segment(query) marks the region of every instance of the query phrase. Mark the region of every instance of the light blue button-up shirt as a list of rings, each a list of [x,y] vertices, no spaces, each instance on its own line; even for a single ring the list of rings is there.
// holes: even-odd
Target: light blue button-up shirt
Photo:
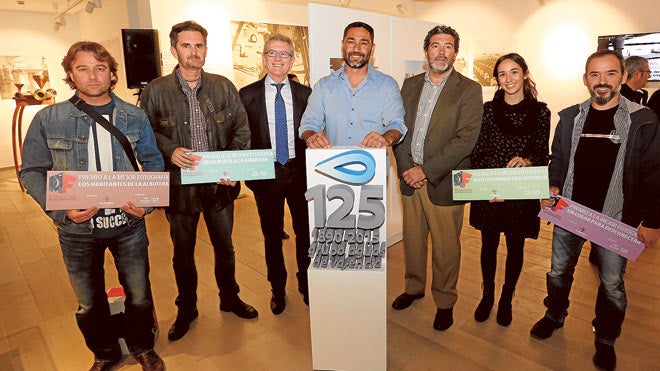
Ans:
[[[371,65],[368,65],[368,73],[361,83],[354,89],[345,73],[345,66],[318,81],[309,97],[307,107],[302,118],[299,130],[299,135],[308,130],[316,132],[324,132],[333,146],[357,146],[369,132],[374,131],[381,134],[393,129],[402,133],[402,140],[407,130],[404,124],[404,108],[398,85],[392,77],[374,69]]]

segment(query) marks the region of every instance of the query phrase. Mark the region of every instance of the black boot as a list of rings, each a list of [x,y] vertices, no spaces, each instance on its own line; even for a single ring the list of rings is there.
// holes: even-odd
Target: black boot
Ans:
[[[512,305],[511,303],[515,288],[514,286],[508,284],[504,284],[501,295],[498,305],[497,317],[496,318],[499,325],[506,327],[511,323],[512,319]]]
[[[486,321],[489,317],[492,308],[494,303],[494,282],[483,282],[482,285],[483,295],[482,293],[482,298],[475,311],[474,317],[477,322],[482,322]]]

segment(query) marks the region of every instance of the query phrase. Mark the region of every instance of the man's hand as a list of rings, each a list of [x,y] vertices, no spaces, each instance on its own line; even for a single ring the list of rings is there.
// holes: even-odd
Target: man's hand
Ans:
[[[190,155],[188,153],[194,150],[182,147],[178,147],[172,154],[171,159],[171,163],[183,169],[188,169],[193,167],[195,163],[194,158]]]
[[[146,214],[146,210],[144,208],[134,205],[133,203],[129,201],[129,202],[121,207],[122,210],[128,214],[129,214],[137,218],[142,218],[147,215]]]
[[[406,184],[410,187],[415,189],[419,189],[428,181],[420,165],[416,165],[411,168],[403,172],[403,179]]]
[[[548,198],[546,199],[542,199],[541,202],[541,206],[544,207],[551,207],[555,204],[555,199],[553,198]],[[555,186],[551,186],[549,189],[549,193],[553,195],[554,196],[558,196],[559,194],[559,188]]]
[[[222,185],[234,187],[237,183],[236,181],[232,181],[227,179],[221,178],[218,182],[217,180],[217,184]]]
[[[375,148],[380,148],[392,146],[393,144],[398,142],[401,137],[401,133],[397,130],[389,130],[383,135],[373,131],[367,134],[363,140],[358,144],[360,147]]]
[[[367,134],[364,138],[358,145],[359,147],[368,148],[378,148],[387,147],[392,144],[382,135],[376,132],[372,131]]]
[[[305,141],[308,148],[331,148],[332,145],[328,139],[323,132],[314,132],[309,130],[304,132],[302,137]]]
[[[69,219],[75,223],[78,224],[88,221],[98,212],[99,208],[95,206],[84,210],[68,210],[66,216]]]
[[[652,247],[657,244],[660,239],[660,229],[654,228],[647,228],[640,224],[637,231],[637,237],[639,241],[645,243],[646,247]]]

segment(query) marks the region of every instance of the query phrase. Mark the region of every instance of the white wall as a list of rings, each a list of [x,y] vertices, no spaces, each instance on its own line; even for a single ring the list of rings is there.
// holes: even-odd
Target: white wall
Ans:
[[[164,0],[150,0],[153,28],[158,29],[161,53],[163,54],[164,63],[167,67],[176,63],[170,53],[169,36],[172,25],[188,20],[194,20],[208,30],[208,50],[205,67],[206,71],[220,74],[233,80],[233,73],[231,47],[230,21],[248,21],[307,26],[307,6],[278,3],[258,0],[167,0],[167,6],[163,6]],[[163,74],[171,73],[170,66],[163,69]]]
[[[456,29],[461,36],[461,53],[468,52],[470,43],[496,42],[500,40],[511,40],[510,48],[500,52],[518,52],[526,59],[540,94],[540,99],[547,102],[552,112],[553,127],[558,122],[557,111],[588,98],[588,93],[582,82],[586,57],[596,50],[598,35],[660,31],[657,15],[657,0],[635,0],[624,2],[609,0],[547,0],[545,6],[539,6],[536,0],[500,0],[496,2],[487,0],[447,0],[434,3],[417,3],[416,13],[420,19],[445,23]]]
[[[74,43],[81,40],[88,40],[102,43],[119,62],[118,81],[115,92],[118,96],[130,102],[135,102],[133,91],[126,88],[121,41],[121,28],[129,28],[129,20],[126,3],[122,1],[106,1],[91,14],[82,11],[65,15],[66,25],[57,31],[53,30],[54,13],[0,11],[0,18],[4,20],[0,24],[0,33],[8,36],[3,38],[0,55],[45,56],[48,66],[51,87],[57,91],[56,101],[66,100],[74,93],[63,81],[65,75],[60,64],[69,47]],[[14,99],[0,100],[0,152],[0,168],[13,167],[11,136],[11,120],[15,107]],[[28,106],[25,110],[23,118],[23,132],[25,133],[33,117],[44,106]],[[134,3],[147,0],[128,0]]]

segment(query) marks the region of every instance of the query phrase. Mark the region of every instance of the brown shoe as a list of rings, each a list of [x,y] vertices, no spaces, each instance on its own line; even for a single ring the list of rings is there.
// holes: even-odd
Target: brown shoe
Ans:
[[[116,366],[118,366],[121,362],[123,358],[123,357],[120,356],[119,358],[108,360],[95,359],[93,364],[89,370],[90,371],[107,371],[114,370]]]
[[[134,357],[142,367],[143,371],[165,371],[165,365],[163,361],[157,353],[153,350],[150,350],[139,354]]]

